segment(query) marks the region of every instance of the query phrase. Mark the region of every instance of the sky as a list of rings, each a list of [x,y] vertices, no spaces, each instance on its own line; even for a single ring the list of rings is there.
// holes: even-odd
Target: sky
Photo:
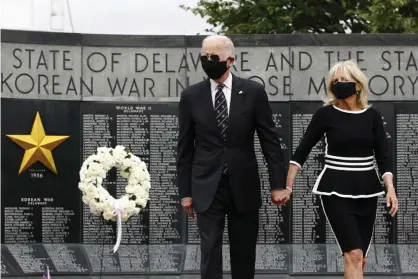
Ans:
[[[107,34],[137,34],[150,35],[155,34],[182,35],[209,34],[203,30],[211,26],[201,18],[179,8],[180,3],[194,7],[199,0],[0,0],[0,28],[5,29],[37,30],[44,31]],[[56,16],[51,16],[51,11],[55,11]]]

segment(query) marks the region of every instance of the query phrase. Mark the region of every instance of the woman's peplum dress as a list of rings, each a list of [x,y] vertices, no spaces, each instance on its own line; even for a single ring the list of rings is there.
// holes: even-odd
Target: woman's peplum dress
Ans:
[[[391,174],[391,168],[386,135],[381,115],[378,110],[371,107],[358,111],[346,111],[332,105],[326,105],[315,112],[299,145],[289,162],[302,167],[306,160],[311,150],[324,135],[325,137],[325,164],[313,188],[313,193],[320,195],[335,195],[346,198],[368,198],[383,195],[385,192],[378,176]]]

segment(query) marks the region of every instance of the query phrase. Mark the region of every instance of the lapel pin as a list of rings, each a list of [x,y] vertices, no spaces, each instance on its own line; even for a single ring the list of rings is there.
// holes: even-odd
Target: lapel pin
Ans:
[[[238,94],[243,94],[243,93],[242,89],[241,92],[240,90]]]

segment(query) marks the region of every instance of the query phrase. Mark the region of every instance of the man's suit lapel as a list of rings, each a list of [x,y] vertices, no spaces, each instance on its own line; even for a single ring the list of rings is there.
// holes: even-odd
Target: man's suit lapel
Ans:
[[[209,77],[205,82],[204,89],[203,100],[202,98],[203,106],[202,104],[204,114],[209,116],[208,117],[208,122],[211,127],[217,131],[217,135],[221,138],[221,135],[217,125],[216,118],[216,114],[213,105],[212,94],[210,82],[210,81]]]
[[[232,83],[231,98],[229,115],[228,126],[228,134],[231,129],[230,129],[236,115],[239,114],[239,108],[241,105],[243,100],[242,89],[243,82],[241,78],[238,77],[233,74],[232,76],[233,78]]]

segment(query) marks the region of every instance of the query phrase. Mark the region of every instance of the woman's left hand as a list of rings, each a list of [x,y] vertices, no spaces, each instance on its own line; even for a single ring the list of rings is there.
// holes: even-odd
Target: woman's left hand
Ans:
[[[389,213],[393,218],[394,216],[398,210],[398,200],[396,196],[395,190],[394,190],[393,186],[389,186],[387,192],[386,196],[387,206],[389,207],[391,206]]]

